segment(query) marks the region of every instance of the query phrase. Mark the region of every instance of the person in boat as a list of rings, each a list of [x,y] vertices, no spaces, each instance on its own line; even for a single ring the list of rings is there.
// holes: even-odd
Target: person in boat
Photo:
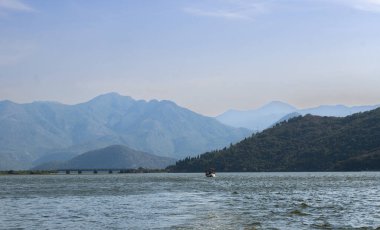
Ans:
[[[211,168],[205,171],[205,175],[208,177],[212,176],[212,174],[215,174],[215,169],[213,168]]]

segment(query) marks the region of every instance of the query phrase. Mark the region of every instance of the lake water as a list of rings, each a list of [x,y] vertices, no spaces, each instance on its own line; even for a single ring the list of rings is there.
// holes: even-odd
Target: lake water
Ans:
[[[16,176],[0,176],[0,229],[352,229],[356,228],[367,229],[375,229],[380,227],[380,172],[362,172],[358,173],[218,173],[216,178],[207,178],[202,174],[150,174],[44,175]]]

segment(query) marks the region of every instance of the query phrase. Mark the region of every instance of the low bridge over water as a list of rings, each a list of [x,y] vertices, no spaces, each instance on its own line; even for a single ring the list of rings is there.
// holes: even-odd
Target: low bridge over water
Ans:
[[[74,174],[91,173],[96,174],[100,173],[104,174],[109,173],[107,174],[118,173],[140,173],[149,172],[149,170],[144,169],[140,168],[136,169],[119,169],[115,168],[109,169],[96,168],[92,169],[60,169],[56,170],[57,173],[62,174]]]

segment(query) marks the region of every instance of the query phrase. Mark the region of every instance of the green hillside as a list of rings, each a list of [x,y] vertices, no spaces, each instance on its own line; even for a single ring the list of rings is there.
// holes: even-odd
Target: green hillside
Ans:
[[[130,169],[142,167],[152,169],[159,169],[164,168],[169,165],[174,163],[175,159],[164,157],[162,157],[147,153],[135,150],[122,145],[113,145],[105,148],[98,149],[87,152],[73,158],[65,162],[55,162],[45,163],[41,165],[34,168],[36,170],[45,170],[68,169]]]
[[[192,172],[203,171],[212,166],[218,171],[324,171],[342,170],[346,171],[355,170],[380,170],[380,108],[369,112],[355,114],[344,118],[322,117],[307,115],[303,117],[297,117],[279,124],[227,148],[221,150],[205,153],[199,156],[178,161],[175,165],[167,168],[174,172]]]

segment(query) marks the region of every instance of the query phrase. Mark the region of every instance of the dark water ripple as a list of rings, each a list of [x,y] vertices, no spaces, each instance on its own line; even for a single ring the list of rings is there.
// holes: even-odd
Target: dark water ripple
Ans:
[[[207,178],[200,174],[133,174],[18,176],[0,176],[0,229],[375,229],[380,227],[380,172],[361,172],[359,173],[219,173],[216,178]]]

